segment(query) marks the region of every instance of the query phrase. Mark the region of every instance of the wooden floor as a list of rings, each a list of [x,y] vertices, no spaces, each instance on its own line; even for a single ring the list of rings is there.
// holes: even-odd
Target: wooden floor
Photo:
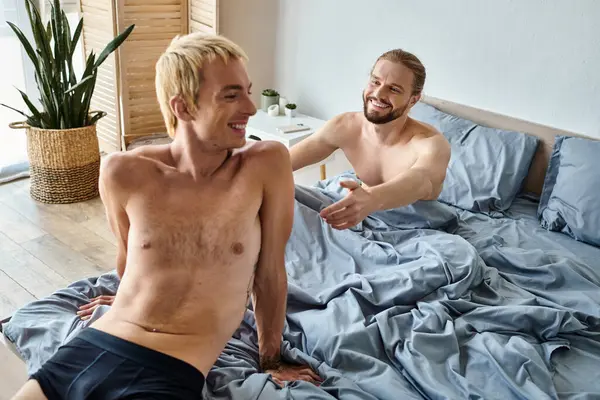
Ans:
[[[116,249],[113,236],[109,229],[102,204],[99,198],[84,202],[65,205],[48,205],[35,202],[29,195],[29,178],[6,184],[0,185],[0,320],[11,315],[16,309],[37,298],[44,297],[76,280],[90,276],[96,276],[115,267]],[[0,344],[0,400],[9,399],[25,381],[27,377],[24,363],[16,357]]]
[[[18,308],[32,300],[46,296],[56,290],[84,277],[95,276],[115,268],[116,247],[114,239],[107,222],[103,206],[99,198],[85,202],[62,205],[52,205],[37,203],[29,195],[29,178],[0,185],[0,320],[8,316]]]
[[[25,364],[7,348],[4,345],[0,344],[0,400],[9,400],[21,387],[27,380],[27,373]]]

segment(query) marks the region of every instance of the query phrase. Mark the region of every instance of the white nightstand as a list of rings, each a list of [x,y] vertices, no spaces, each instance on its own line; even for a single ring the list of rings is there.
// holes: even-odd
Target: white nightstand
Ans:
[[[289,148],[310,136],[314,132],[324,125],[326,121],[300,114],[292,118],[283,115],[271,116],[259,109],[255,115],[250,118],[246,128],[246,137],[251,140],[254,138],[261,140],[272,140],[281,142]],[[278,131],[276,128],[292,124],[303,124],[312,129],[299,132],[285,134]],[[321,162],[320,167],[320,175],[322,180],[326,178],[326,163],[335,159],[333,154]]]

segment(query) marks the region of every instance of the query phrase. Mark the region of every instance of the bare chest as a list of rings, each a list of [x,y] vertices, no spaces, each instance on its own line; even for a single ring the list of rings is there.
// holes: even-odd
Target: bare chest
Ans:
[[[386,146],[376,143],[372,140],[359,136],[356,141],[348,145],[344,152],[357,175],[363,182],[369,186],[379,185],[392,179],[399,174],[409,169],[415,162],[417,157],[415,152],[410,143],[406,144],[396,144],[392,146]]]
[[[260,247],[260,222],[258,218],[258,212],[261,202],[260,191],[256,188],[238,181],[227,184],[203,186],[165,180],[162,184],[151,188],[144,194],[133,200],[128,211],[131,221],[128,249],[153,254],[153,257],[168,258],[168,263],[195,264],[202,262],[222,265],[245,261],[254,258]]]

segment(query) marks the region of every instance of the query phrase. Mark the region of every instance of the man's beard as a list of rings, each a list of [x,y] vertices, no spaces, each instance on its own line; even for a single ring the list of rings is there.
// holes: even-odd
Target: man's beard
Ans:
[[[385,114],[381,115],[382,114],[370,113],[368,111],[368,104],[370,100],[375,98],[369,97],[367,99],[363,98],[363,112],[366,119],[370,122],[374,124],[385,124],[393,121],[397,119],[403,115],[406,110],[408,106],[408,102],[402,107],[391,110]],[[388,103],[382,103],[388,105]]]

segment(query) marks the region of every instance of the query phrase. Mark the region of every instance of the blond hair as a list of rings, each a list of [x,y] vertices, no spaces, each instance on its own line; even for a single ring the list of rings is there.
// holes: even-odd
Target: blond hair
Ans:
[[[387,60],[393,62],[402,64],[413,72],[413,89],[412,94],[416,95],[421,93],[423,89],[426,77],[426,71],[424,66],[418,58],[413,54],[401,49],[394,49],[384,53],[377,59],[376,63],[380,60]]]
[[[168,133],[173,138],[177,124],[177,119],[170,105],[170,99],[174,96],[181,96],[187,107],[188,112],[193,113],[197,112],[197,96],[203,80],[202,70],[203,66],[219,57],[226,63],[231,59],[239,59],[247,61],[248,57],[239,46],[223,36],[201,33],[199,32],[175,37],[166,50],[160,57],[156,64],[156,74],[155,83],[157,96]]]

